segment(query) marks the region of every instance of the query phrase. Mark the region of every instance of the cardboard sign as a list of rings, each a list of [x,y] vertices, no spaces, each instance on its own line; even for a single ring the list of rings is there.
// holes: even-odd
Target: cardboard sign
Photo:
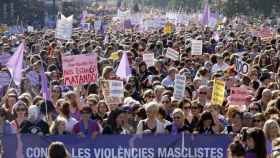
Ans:
[[[146,53],[148,54],[143,54],[143,61],[146,63],[147,67],[154,66],[154,54],[150,53]]]
[[[186,78],[184,75],[176,75],[175,78],[174,90],[173,97],[178,100],[182,100],[184,98],[185,94]]]
[[[202,40],[192,40],[191,43],[192,44],[191,49],[191,55],[202,55],[202,52],[203,44]]]
[[[172,33],[173,28],[172,24],[168,22],[168,24],[167,22],[165,26],[164,27],[164,32],[165,34],[169,34]]]
[[[272,39],[273,37],[273,33],[269,28],[265,27],[266,28],[262,28],[260,31],[259,30],[257,34],[259,38],[260,36],[262,40],[267,41]]]
[[[111,80],[109,80],[110,90],[110,96],[113,97],[118,97],[123,98],[124,96],[124,90],[123,81]]]
[[[70,56],[62,56],[63,71],[64,79],[64,84],[67,85],[75,86],[78,85],[85,83],[93,83],[97,81],[98,75],[97,63],[96,54],[92,53],[94,54],[85,54]]]
[[[110,105],[115,104],[121,104],[122,102],[122,97],[118,97],[121,96],[119,92],[120,91],[116,92],[117,91],[113,92],[112,90],[112,86],[114,86],[114,88],[119,87],[118,90],[120,87],[120,83],[116,82],[115,81],[113,85],[112,82],[113,84],[112,80],[104,80],[100,81],[100,86],[102,90],[102,93],[104,97],[104,99],[106,103],[106,104]],[[112,96],[112,94],[118,96],[116,97]],[[120,80],[119,82],[121,82]]]
[[[224,100],[225,86],[225,82],[220,80],[214,80],[214,83],[213,88],[211,101],[213,104],[222,105]]]
[[[235,63],[235,67],[238,73],[239,72],[241,74],[245,75],[249,72],[250,68],[250,65],[238,58],[237,58]]]
[[[171,48],[168,48],[166,52],[166,56],[165,54],[166,57],[171,59],[171,60],[175,61],[179,60],[179,52],[178,52],[175,50]]]
[[[57,22],[55,37],[58,39],[66,40],[70,40],[72,35],[73,23],[73,15],[68,17],[67,19],[64,15],[61,14],[61,19],[58,19]]]
[[[233,87],[229,90],[231,91],[230,94],[230,104],[235,105],[244,105],[246,103],[247,99],[247,97],[249,94],[248,90],[245,88],[237,87]]]

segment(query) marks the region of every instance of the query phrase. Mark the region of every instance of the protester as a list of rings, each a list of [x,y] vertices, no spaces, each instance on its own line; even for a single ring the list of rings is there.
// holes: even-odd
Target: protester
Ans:
[[[13,109],[13,113],[15,117],[15,120],[12,121],[11,124],[16,131],[19,132],[21,130],[20,127],[23,121],[27,120],[28,114],[28,108],[24,102],[20,101],[19,101],[14,105]]]
[[[91,108],[87,106],[84,106],[80,112],[81,114],[81,118],[79,122],[75,124],[73,129],[73,133],[78,135],[79,137],[84,138],[87,136],[90,136],[95,139],[97,135],[97,134],[101,133],[100,126],[96,120],[94,120],[90,119],[91,113]]]
[[[70,154],[63,143],[61,142],[53,142],[49,145],[48,150],[48,158],[69,158],[71,157]]]

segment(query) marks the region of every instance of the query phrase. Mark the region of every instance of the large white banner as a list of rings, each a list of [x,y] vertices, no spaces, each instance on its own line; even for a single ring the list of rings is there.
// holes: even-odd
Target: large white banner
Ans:
[[[56,32],[55,36],[57,39],[70,40],[72,35],[73,23],[73,15],[70,16],[66,18],[62,13],[61,15],[61,19],[58,19],[57,21]]]

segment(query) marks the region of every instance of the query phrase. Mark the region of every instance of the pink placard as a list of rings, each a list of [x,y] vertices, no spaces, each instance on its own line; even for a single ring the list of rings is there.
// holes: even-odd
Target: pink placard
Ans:
[[[96,58],[96,54],[92,53],[94,54],[86,54],[71,56],[63,56],[62,58],[63,70],[64,80],[64,84],[67,85],[76,86],[85,83],[94,83],[97,81],[98,75],[97,62]]]

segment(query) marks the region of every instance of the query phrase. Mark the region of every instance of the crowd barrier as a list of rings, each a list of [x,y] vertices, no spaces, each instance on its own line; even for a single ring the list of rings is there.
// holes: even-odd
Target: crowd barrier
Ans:
[[[47,154],[47,148],[50,143],[54,141],[62,141],[67,147],[72,158],[184,158],[227,158],[227,148],[232,139],[232,137],[225,135],[196,135],[182,134],[174,135],[170,135],[99,135],[96,139],[88,138],[80,138],[71,135],[63,136],[48,136],[44,137],[32,135],[7,135],[3,137],[2,142],[4,153],[4,158],[44,158]]]

